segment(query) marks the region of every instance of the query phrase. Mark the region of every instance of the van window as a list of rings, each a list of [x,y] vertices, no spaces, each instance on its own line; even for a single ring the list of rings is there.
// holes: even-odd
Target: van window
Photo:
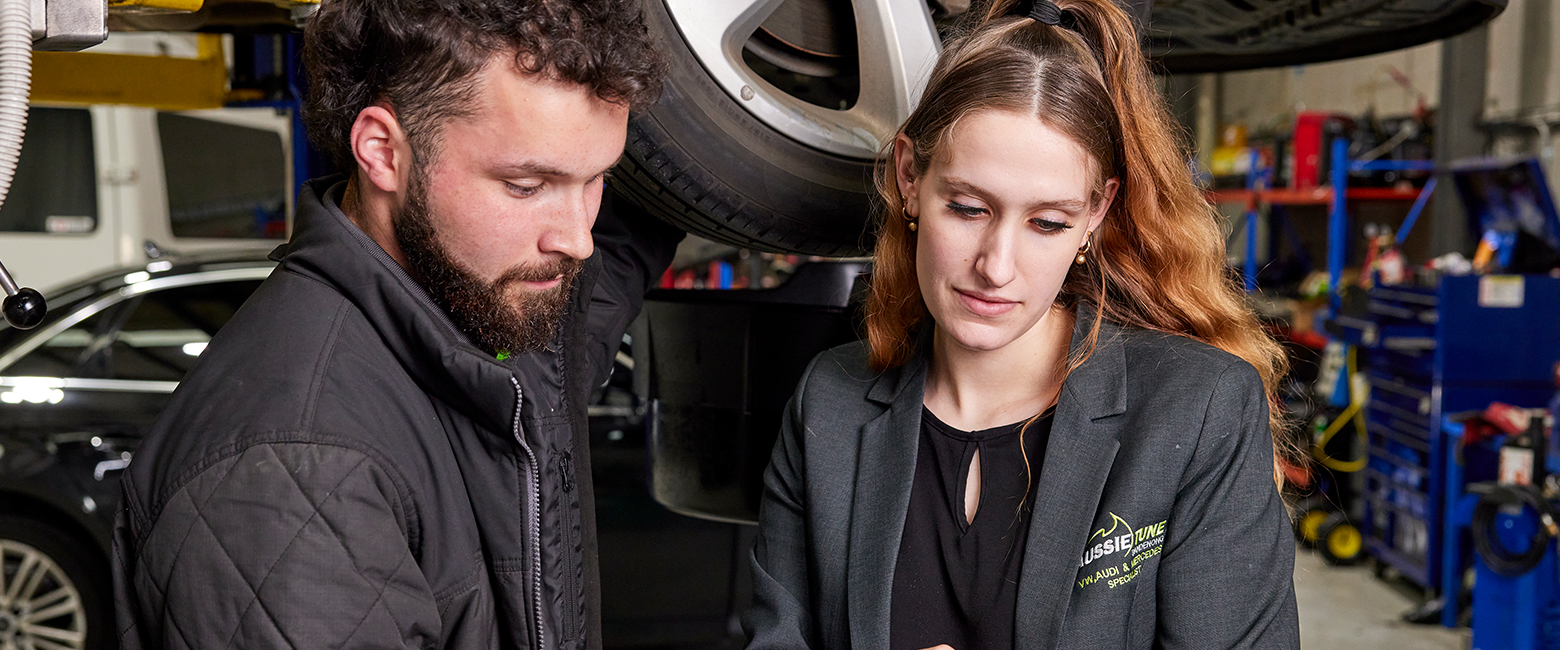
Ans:
[[[15,176],[0,211],[0,232],[34,232],[60,234],[84,234],[96,231],[98,214],[97,187],[91,115],[84,109],[30,107],[28,113],[28,122]]]
[[[281,238],[285,237],[287,184],[283,140],[278,132],[173,113],[158,113],[158,124],[167,190],[172,232],[175,237],[224,238]]]

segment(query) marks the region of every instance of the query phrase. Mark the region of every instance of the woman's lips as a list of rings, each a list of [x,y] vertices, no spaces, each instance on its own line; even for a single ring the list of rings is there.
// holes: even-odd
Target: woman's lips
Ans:
[[[985,317],[995,317],[1006,313],[1015,308],[1018,303],[982,294],[955,289],[960,299],[969,311],[977,315]]]

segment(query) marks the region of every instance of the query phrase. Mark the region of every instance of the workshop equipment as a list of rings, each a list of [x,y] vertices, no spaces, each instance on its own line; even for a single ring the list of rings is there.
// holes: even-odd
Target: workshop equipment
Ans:
[[[1477,554],[1472,612],[1472,649],[1477,650],[1560,650],[1560,586],[1554,541],[1560,534],[1552,488],[1546,496],[1537,486],[1482,483],[1469,486],[1470,499],[1477,496],[1470,527]]]

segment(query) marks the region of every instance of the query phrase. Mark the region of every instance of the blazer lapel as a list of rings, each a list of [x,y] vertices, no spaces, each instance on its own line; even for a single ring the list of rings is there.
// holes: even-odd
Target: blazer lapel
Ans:
[[[1015,646],[1021,650],[1049,650],[1058,644],[1078,567],[1119,442],[1121,414],[1126,411],[1124,350],[1116,339],[1117,327],[1103,320],[1096,349],[1087,362],[1073,372],[1064,383],[1037,488],[1036,504],[1022,563],[1017,598]],[[1080,304],[1070,347],[1074,352],[1084,344],[1096,315],[1088,306]]]
[[[848,547],[847,609],[850,635],[849,646],[858,650],[886,650],[889,646],[890,604],[895,566],[912,488],[918,447],[926,368],[923,355],[918,355],[898,373],[883,373],[867,396],[871,400],[889,405],[887,411],[861,426]]]

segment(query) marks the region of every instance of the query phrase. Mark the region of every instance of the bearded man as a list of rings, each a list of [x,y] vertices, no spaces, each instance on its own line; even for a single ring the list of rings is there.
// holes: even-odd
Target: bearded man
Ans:
[[[589,390],[605,379],[622,334],[683,235],[675,229],[602,206],[604,176],[622,154],[629,112],[656,99],[660,68],[633,0],[325,0],[305,30],[305,61],[311,84],[305,115],[311,136],[349,175],[310,181],[299,195],[293,238],[273,254],[280,266],[214,340],[178,390],[123,479],[125,506],[116,524],[114,568],[119,640],[125,648],[600,648],[598,588],[586,406]]]

